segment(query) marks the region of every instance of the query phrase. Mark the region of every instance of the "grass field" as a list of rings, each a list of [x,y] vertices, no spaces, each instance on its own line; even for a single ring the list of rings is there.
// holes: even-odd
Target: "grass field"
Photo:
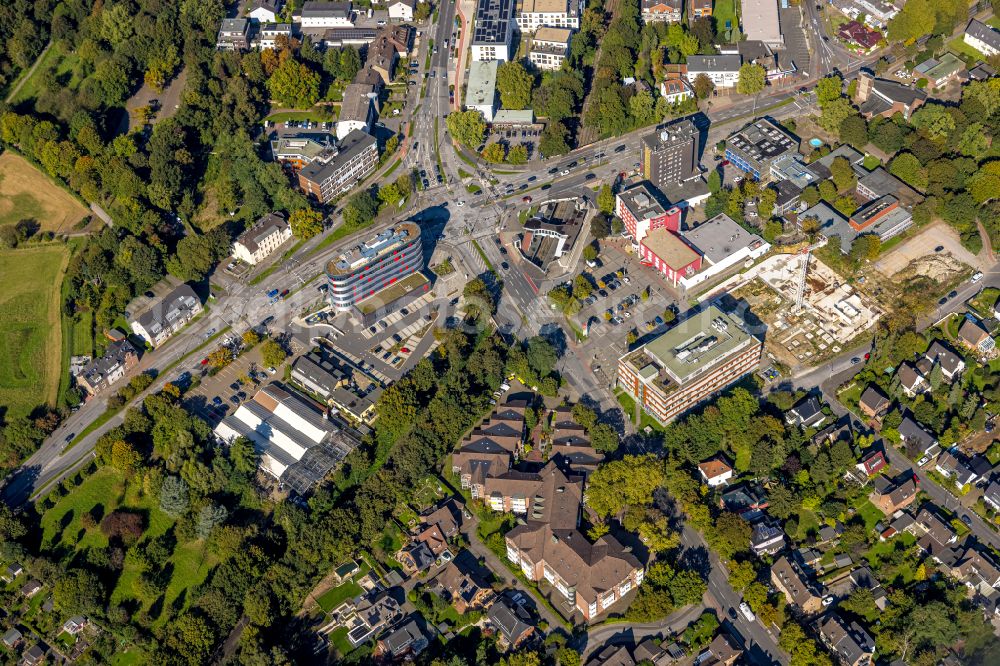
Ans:
[[[74,54],[67,54],[54,45],[47,50],[30,78],[24,82],[18,93],[11,101],[15,105],[37,97],[40,91],[45,72],[52,70],[59,82],[75,90],[79,83],[72,74],[80,59]]]
[[[155,497],[141,494],[134,485],[127,484],[121,473],[113,468],[106,467],[98,470],[43,515],[40,522],[43,548],[73,552],[89,548],[103,549],[108,547],[108,541],[98,526],[87,529],[81,523],[81,516],[99,506],[105,515],[119,507],[145,514],[147,523],[143,539],[161,536],[172,528],[175,520],[159,509]],[[187,605],[187,590],[202,583],[218,562],[217,557],[209,552],[204,542],[200,541],[178,543],[167,564],[173,571],[163,596],[162,608],[176,612]],[[111,595],[114,604],[127,599],[136,599],[146,611],[158,600],[147,598],[138,591],[139,571],[127,563]],[[158,623],[165,623],[172,612],[159,615]]]
[[[64,245],[47,245],[0,252],[0,284],[6,286],[0,298],[0,378],[0,410],[7,409],[4,418],[26,414],[42,403],[55,404],[61,372],[62,328],[60,324],[60,286],[68,255]]]
[[[946,44],[945,50],[950,51],[961,58],[969,57],[976,61],[984,59],[984,56],[975,49],[964,42],[963,36],[959,36]]]
[[[21,157],[10,152],[0,155],[0,225],[15,224],[22,220],[33,220],[40,225],[40,231],[67,232],[89,213],[86,208],[69,194],[58,187],[46,176]]]
[[[716,23],[721,39],[724,34],[727,20],[731,22],[731,28],[736,29],[739,27],[736,14],[736,4],[735,0],[716,0],[712,13],[716,19]]]

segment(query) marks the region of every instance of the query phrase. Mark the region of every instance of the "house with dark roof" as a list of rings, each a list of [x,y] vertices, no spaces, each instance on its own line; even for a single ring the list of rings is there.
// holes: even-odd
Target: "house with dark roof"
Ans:
[[[428,513],[421,516],[421,522],[427,526],[436,525],[445,538],[450,539],[454,538],[459,532],[463,522],[464,505],[454,498],[449,498]]]
[[[911,398],[925,391],[929,388],[929,384],[921,372],[911,363],[907,362],[899,363],[896,373],[896,376],[904,393]]]
[[[23,566],[19,562],[14,562],[6,567],[2,575],[2,579],[6,582],[11,582],[24,572]]]
[[[935,465],[935,469],[944,477],[952,480],[958,488],[962,488],[967,485],[975,484],[979,479],[979,475],[970,468],[969,460],[964,457],[959,455],[957,451],[949,450],[941,454],[937,459]]]
[[[995,480],[990,482],[984,491],[983,496],[983,501],[995,511],[1000,511],[1000,484]]]
[[[860,70],[858,77],[858,84],[856,98],[861,114],[869,119],[875,116],[890,118],[897,113],[903,114],[904,119],[908,119],[912,113],[927,101],[927,93],[914,87],[890,80],[877,78],[866,70]]]
[[[732,666],[743,653],[736,639],[724,631],[720,631],[704,651],[699,654],[695,662],[700,666]]]
[[[748,483],[744,483],[729,489],[722,493],[719,502],[720,507],[740,515],[745,519],[751,522],[763,516],[763,510],[769,506],[767,497],[762,488]]]
[[[433,583],[441,597],[452,605],[459,614],[467,611],[484,607],[486,603],[493,595],[493,591],[471,557],[459,556],[442,569],[435,579]]]
[[[887,593],[873,573],[867,565],[863,565],[850,572],[849,577],[852,586],[854,590],[865,589],[870,591],[874,602],[877,608],[884,610],[887,605]]]
[[[810,395],[793,406],[786,414],[785,421],[790,425],[797,425],[803,428],[818,427],[826,420],[826,416],[822,410],[822,405],[816,396]]]
[[[770,525],[763,521],[754,525],[751,535],[750,545],[753,551],[758,555],[768,554],[773,555],[781,551],[786,546],[786,540],[784,531],[778,525]]]
[[[103,355],[90,362],[76,377],[76,383],[91,396],[96,395],[122,379],[128,372],[139,363],[139,355],[134,346],[126,339],[122,339],[110,344]]]
[[[935,437],[909,415],[906,415],[897,430],[902,441],[911,452],[919,453],[918,458],[922,455],[930,455],[938,449],[938,443]]]
[[[151,347],[155,347],[161,344],[172,335],[182,328],[203,309],[201,301],[191,286],[187,284],[181,284],[167,295],[144,312],[129,321],[134,333],[147,341]]]
[[[884,416],[890,405],[891,401],[887,395],[875,384],[869,384],[860,397],[859,402],[859,407],[863,414],[874,420],[879,420]]]
[[[503,643],[514,649],[531,636],[534,631],[531,621],[531,616],[523,607],[510,600],[506,596],[502,597],[492,604],[487,612],[487,619],[489,623],[498,633]]]
[[[822,608],[822,593],[801,568],[791,560],[783,556],[776,561],[770,570],[770,578],[772,583],[785,597],[788,602],[807,614],[818,613]]]
[[[987,57],[1000,54],[1000,32],[988,25],[976,19],[971,19],[964,33],[963,41]]]
[[[929,376],[934,364],[940,364],[943,378],[950,383],[963,372],[966,366],[963,357],[948,345],[936,339],[929,347],[923,358],[917,365],[922,374]]]
[[[819,633],[824,644],[839,658],[840,662],[848,666],[867,666],[872,663],[875,650],[875,643],[873,638],[859,625],[855,622],[848,623],[836,613],[832,613],[820,624]]]
[[[918,536],[917,545],[937,561],[951,565],[955,564],[957,560],[957,554],[952,552],[952,546],[957,540],[958,536],[954,529],[940,516],[933,505],[925,505],[917,514],[914,525],[915,532]]]
[[[917,493],[917,482],[912,474],[904,473],[893,479],[883,476],[876,477],[873,481],[873,490],[868,499],[887,516],[893,515],[900,510],[910,505],[915,501]]]
[[[399,658],[405,655],[419,655],[428,645],[428,641],[415,620],[411,618],[393,631],[378,641],[379,652],[389,655],[394,658]]]
[[[597,651],[590,658],[587,662],[587,666],[635,666],[636,662],[631,655],[627,646],[611,644],[605,646]]]

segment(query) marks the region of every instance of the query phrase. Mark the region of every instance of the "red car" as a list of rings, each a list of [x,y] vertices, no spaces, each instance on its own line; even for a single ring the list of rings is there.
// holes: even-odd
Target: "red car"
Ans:
[[[203,365],[203,366],[208,364],[209,359],[207,357],[201,360],[200,364]]]
[[[532,197],[530,196],[524,196],[521,200],[525,203],[531,203],[532,201]]]
[[[283,298],[287,297],[288,293],[289,295],[289,291],[287,288],[280,293],[280,297]]]

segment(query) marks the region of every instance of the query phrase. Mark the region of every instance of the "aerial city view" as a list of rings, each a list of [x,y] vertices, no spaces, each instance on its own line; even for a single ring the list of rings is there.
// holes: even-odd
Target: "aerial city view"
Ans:
[[[0,665],[100,665],[734,666],[1000,666],[1000,0],[27,0],[12,0],[0,13],[0,549]]]

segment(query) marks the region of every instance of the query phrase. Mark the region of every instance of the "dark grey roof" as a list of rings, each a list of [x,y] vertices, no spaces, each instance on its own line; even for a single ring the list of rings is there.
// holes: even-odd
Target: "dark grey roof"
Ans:
[[[873,85],[873,91],[877,92],[879,95],[892,101],[901,103],[907,106],[911,106],[918,100],[922,101],[927,99],[927,93],[914,87],[897,82],[885,79],[875,79]]]
[[[822,405],[816,396],[809,396],[793,406],[790,411],[801,423],[808,423],[818,416],[822,411]]]
[[[257,220],[255,224],[238,237],[238,242],[242,244],[250,253],[254,253],[259,247],[261,242],[276,232],[283,233],[288,227],[288,222],[279,214],[271,212],[265,215]]]
[[[346,2],[307,1],[303,4],[301,12],[302,16],[319,17],[350,17],[351,13],[351,2]]]
[[[698,72],[722,72],[726,71],[735,72],[739,70],[742,64],[742,60],[741,56],[737,54],[731,55],[692,55],[687,58],[688,70]]]
[[[421,642],[426,643],[426,639],[420,630],[415,620],[411,618],[410,620],[398,628],[382,640],[389,652],[394,655],[399,655],[407,650],[412,649],[419,651],[417,647]]]
[[[522,609],[510,603],[506,598],[501,598],[491,606],[487,614],[489,620],[503,635],[510,643],[517,640],[532,627],[521,618]]]
[[[200,300],[191,286],[185,283],[177,287],[150,309],[138,316],[136,321],[147,331],[152,335],[156,335],[165,328],[172,325],[174,321],[190,316],[191,311],[200,305]]]
[[[360,130],[352,130],[339,145],[337,155],[328,161],[315,160],[301,170],[300,174],[312,181],[320,183],[332,174],[339,170],[376,144],[376,138]]]
[[[772,187],[777,191],[776,206],[783,206],[790,203],[800,196],[802,192],[802,188],[789,180],[780,180],[775,183],[772,183]]]
[[[128,356],[137,352],[133,345],[125,338],[109,345],[104,355],[94,360],[83,369],[81,373],[92,387],[99,384],[112,372],[125,363]]]
[[[473,45],[505,44],[514,19],[515,0],[477,0],[473,34]]]
[[[877,385],[870,384],[861,395],[859,404],[867,406],[873,411],[877,412],[886,407],[890,402],[889,398],[879,389]]]
[[[954,374],[964,362],[963,357],[940,341],[936,340],[930,345],[925,356],[932,362],[936,362],[941,364],[942,369],[950,375]]]
[[[995,30],[990,26],[981,22],[976,19],[971,19],[964,33],[985,43],[994,49],[1000,50],[1000,31]]]
[[[898,429],[900,436],[904,439],[928,448],[936,442],[936,438],[909,416],[905,416]]]

